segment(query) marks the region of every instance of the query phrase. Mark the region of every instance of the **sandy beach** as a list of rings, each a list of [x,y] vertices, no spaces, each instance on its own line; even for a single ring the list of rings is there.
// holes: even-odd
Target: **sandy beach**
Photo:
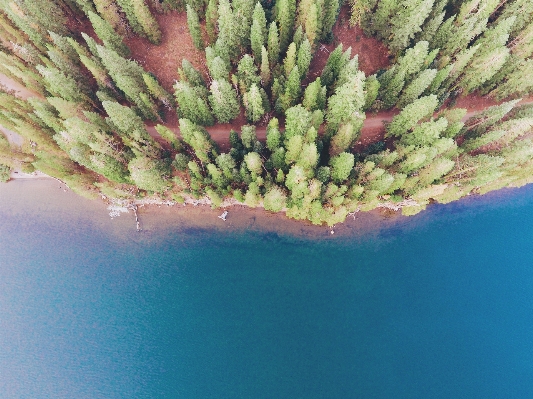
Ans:
[[[83,223],[91,223],[96,227],[118,235],[142,234],[144,236],[170,229],[190,230],[201,229],[218,230],[222,232],[260,231],[301,237],[334,239],[338,237],[349,236],[353,237],[375,233],[382,229],[408,219],[397,212],[384,209],[367,212],[360,212],[348,217],[345,222],[331,228],[327,226],[315,226],[306,221],[291,220],[281,213],[277,214],[268,212],[261,208],[251,208],[241,205],[218,209],[211,209],[209,205],[176,204],[172,205],[140,204],[138,210],[141,232],[137,232],[134,212],[130,210],[115,217],[110,216],[110,204],[103,200],[91,200],[81,197],[73,192],[64,184],[41,173],[29,174],[13,173],[13,178],[10,182],[0,185],[0,199],[4,208],[19,212],[28,207],[35,207],[42,213],[57,212],[57,217],[78,220]],[[226,222],[219,218],[225,208],[228,212]]]

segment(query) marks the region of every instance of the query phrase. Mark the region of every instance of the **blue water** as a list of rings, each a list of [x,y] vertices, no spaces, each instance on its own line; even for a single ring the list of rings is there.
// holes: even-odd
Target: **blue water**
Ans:
[[[19,204],[0,185],[0,269],[0,398],[185,398],[533,398],[533,186],[443,206],[435,206],[423,214],[356,237],[315,240],[254,231],[225,233],[193,229],[165,228],[146,236],[127,230],[110,233],[103,224],[91,222],[90,215],[74,216],[71,210],[48,209],[46,214],[36,201]]]

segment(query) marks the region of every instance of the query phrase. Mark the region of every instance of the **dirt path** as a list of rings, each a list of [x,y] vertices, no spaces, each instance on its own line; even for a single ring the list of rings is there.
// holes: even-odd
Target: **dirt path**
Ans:
[[[385,128],[385,124],[391,121],[400,111],[395,109],[372,114],[368,114],[365,120],[361,131],[361,135],[356,145],[361,148],[384,139]],[[463,122],[483,110],[491,106],[497,105],[502,103],[489,98],[483,98],[472,96],[468,96],[459,99],[453,108],[466,108],[468,111],[463,119]],[[206,128],[214,141],[224,150],[229,150],[229,133],[231,128],[235,128],[234,124],[224,124]],[[151,136],[159,142],[164,144],[164,140],[158,134],[153,126],[147,126],[147,129]],[[266,140],[266,127],[259,125],[256,129],[257,138],[260,140]],[[173,125],[165,125],[179,136],[180,132],[177,123]],[[525,98],[517,105],[533,104],[533,98]]]
[[[41,95],[30,90],[16,81],[0,73],[0,85],[1,85],[10,90],[14,91],[16,96],[25,100],[31,97],[42,97]]]

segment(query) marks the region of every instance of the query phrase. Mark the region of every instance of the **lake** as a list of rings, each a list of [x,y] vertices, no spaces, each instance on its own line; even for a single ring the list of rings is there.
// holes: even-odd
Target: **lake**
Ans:
[[[109,219],[102,205],[68,195],[68,201],[61,200],[62,189],[38,191],[44,183],[25,181],[0,185],[0,386],[1,398],[199,398],[533,398],[533,186],[468,199],[448,205],[435,205],[417,216],[384,223],[357,234],[328,237],[307,237],[249,228],[225,230],[163,224],[146,234],[135,232],[132,219]]]

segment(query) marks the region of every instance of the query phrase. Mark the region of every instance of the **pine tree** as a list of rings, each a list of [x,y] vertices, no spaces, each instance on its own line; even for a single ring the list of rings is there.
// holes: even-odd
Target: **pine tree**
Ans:
[[[365,103],[363,109],[365,111],[371,108],[376,100],[377,99],[380,87],[380,83],[376,76],[377,75],[371,75],[366,79],[364,88],[365,94]]]
[[[202,98],[187,82],[176,82],[174,86],[176,99],[179,107],[178,109],[178,113],[180,117],[190,120],[192,123],[204,126],[208,126],[213,125],[214,120],[207,104],[206,99]]]
[[[279,34],[280,52],[283,53],[285,52],[291,41],[293,35],[294,29],[294,24],[296,13],[296,0],[280,0],[275,4],[276,10],[276,20],[279,25]],[[269,51],[270,54],[270,48]]]
[[[533,58],[525,61],[520,62],[519,66],[510,74],[506,76],[506,80],[495,88],[490,94],[492,96],[500,100],[516,94],[521,95],[526,95],[533,91],[533,80],[529,77],[533,76]]]
[[[426,60],[428,56],[429,43],[423,41],[417,43],[413,48],[409,48],[401,58],[397,61],[398,68],[398,72],[403,72],[408,81],[410,81],[411,77],[415,76],[424,68]]]
[[[281,111],[285,111],[297,102],[300,96],[301,90],[301,84],[299,71],[296,65],[291,72],[287,81],[283,95],[278,99],[276,107]]]
[[[312,118],[312,114],[310,112],[300,105],[296,105],[286,110],[286,120],[285,131],[284,136],[286,141],[294,136],[301,136],[303,141],[303,137],[311,126]],[[293,158],[296,159],[297,155]]]
[[[307,75],[311,61],[312,57],[312,51],[310,42],[306,38],[300,46],[298,50],[297,59],[297,63],[302,79]]]
[[[96,9],[102,18],[103,18],[116,30],[124,35],[125,31],[121,18],[119,8],[114,0],[93,0]]]
[[[240,92],[244,93],[247,92],[253,84],[257,84],[260,82],[260,78],[258,74],[258,71],[253,59],[249,54],[245,54],[239,62],[236,75],[238,79]]]
[[[355,161],[354,154],[344,152],[331,158],[329,163],[331,167],[331,177],[333,181],[337,183],[341,183],[347,179],[351,172],[354,166]]]
[[[317,4],[314,2],[312,3],[307,13],[304,24],[305,33],[308,40],[311,44],[314,44],[317,38],[319,29],[319,24],[320,16],[319,16]]]
[[[437,74],[437,69],[426,69],[404,89],[396,105],[398,108],[402,108],[413,102],[415,100],[419,98],[422,94],[431,84],[435,78]]]
[[[173,131],[167,127],[159,124],[155,126],[155,130],[159,133],[161,137],[171,145],[174,150],[181,150],[182,148],[182,144]]]
[[[77,81],[56,68],[49,67],[47,68],[40,65],[37,68],[46,83],[47,89],[49,92],[66,100],[78,103],[93,104],[92,100],[88,96],[87,94],[82,92]]]
[[[267,147],[270,151],[274,152],[281,145],[281,141],[282,137],[279,128],[279,122],[277,118],[272,118],[269,122],[267,128],[266,137],[267,137],[266,141]]]
[[[229,72],[227,68],[226,64],[221,58],[217,56],[208,64],[208,66],[211,78],[215,80],[221,79],[228,80]]]
[[[191,122],[190,120],[181,118],[179,121],[180,132],[184,140],[194,151],[197,158],[203,163],[207,163],[211,162],[211,158],[218,156],[214,148],[214,143],[208,133],[205,129]]]
[[[229,1],[227,0],[219,0],[218,13],[218,28],[219,32],[217,42],[224,43],[231,58],[238,56],[240,43],[239,30],[237,17],[234,15],[234,11]]]
[[[156,192],[160,193],[166,191],[170,185],[168,181],[170,178],[171,172],[167,163],[162,160],[157,160],[142,156],[137,156],[129,162],[128,169],[135,184],[137,186],[141,189],[151,192]]]
[[[37,24],[42,29],[46,32],[51,31],[63,36],[68,36],[67,20],[67,16],[62,8],[52,0],[43,0],[38,2],[30,1],[19,2],[19,6],[24,10],[27,15],[31,16],[30,20]]]
[[[204,49],[204,44],[201,35],[200,25],[198,15],[194,9],[189,5],[187,4],[186,8],[187,12],[187,21],[190,34],[194,45],[197,49],[202,50]]]
[[[328,88],[332,87],[340,71],[342,64],[342,44],[340,44],[335,50],[330,53],[329,57],[320,77],[322,83]]]
[[[275,185],[274,185],[265,193],[264,197],[263,202],[265,210],[275,212],[280,212],[286,206],[287,198],[286,194],[283,189]]]
[[[285,76],[288,78],[289,75],[292,70],[296,64],[296,45],[293,41],[289,46],[287,50],[285,59],[284,60],[283,65],[285,73]]]
[[[161,44],[162,35],[157,22],[151,13],[149,9],[143,0],[128,0],[131,2],[137,20],[142,27],[143,31],[147,37],[150,42],[154,44]]]
[[[391,123],[387,127],[387,136],[401,136],[410,129],[414,127],[420,120],[432,114],[438,105],[438,101],[436,95],[432,95],[423,97],[406,106],[398,115],[394,117]]]
[[[128,47],[122,42],[122,37],[115,32],[110,24],[95,13],[89,12],[88,16],[97,35],[103,42],[105,46],[114,51],[118,54],[124,57],[129,57],[130,51]]]
[[[143,75],[143,79],[145,83],[147,88],[151,95],[165,105],[167,108],[172,109],[173,107],[173,101],[171,96],[159,83],[156,77],[151,74],[145,73]]]
[[[416,33],[421,31],[421,26],[430,13],[434,2],[434,0],[403,0],[401,4],[396,10],[390,21],[393,37],[388,46],[394,51],[400,51],[408,47],[410,40],[413,39]]]
[[[324,109],[326,100],[326,87],[321,85],[321,81],[320,78],[316,78],[316,80],[309,84],[306,89],[304,94],[304,98],[302,103],[305,108],[310,111],[319,110]]]
[[[280,51],[280,44],[278,35],[278,31],[277,27],[276,22],[272,22],[269,27],[268,40],[268,47],[267,47],[269,58],[270,65],[272,68],[278,63]]]
[[[378,78],[380,85],[378,96],[382,103],[384,108],[387,109],[392,107],[398,102],[399,96],[405,84],[405,73],[397,68],[397,65],[394,65]]]
[[[463,76],[459,84],[464,88],[466,92],[471,92],[480,86],[494,75],[505,63],[510,54],[509,49],[505,46],[509,37],[509,32],[515,20],[515,16],[501,21],[496,27],[486,31],[482,38],[476,40],[476,45],[480,46],[473,59],[463,72]]]
[[[253,14],[253,18],[250,36],[250,40],[253,54],[258,64],[262,64],[262,51],[261,49],[266,42],[267,36],[267,23],[265,13],[261,5],[262,4],[258,2],[255,7]]]
[[[322,29],[320,37],[321,40],[327,40],[328,36],[332,34],[332,30],[337,18],[340,7],[340,0],[324,0],[323,12]]]
[[[262,53],[261,62],[260,72],[261,82],[264,87],[265,87],[270,83],[271,75],[268,56],[269,56],[268,52],[264,46],[262,46],[261,53]]]
[[[263,100],[259,92],[259,88],[254,84],[247,93],[245,93],[243,98],[244,106],[246,110],[246,119],[250,122],[254,123],[258,121],[262,117],[266,110],[263,107]]]
[[[138,20],[131,0],[116,0],[116,2],[120,7],[120,9],[126,16],[129,26],[133,32],[141,36],[146,37],[143,27]],[[103,1],[107,2],[110,0],[105,0]]]
[[[240,109],[236,93],[232,86],[224,78],[219,80],[214,80],[210,87],[211,94],[209,97],[209,101],[211,105],[213,112],[219,123],[228,123],[234,119],[239,115]]]
[[[206,23],[206,29],[208,36],[210,45],[216,41],[217,28],[218,12],[218,0],[209,0],[207,6],[205,15]]]
[[[188,60],[184,59],[182,61],[182,67],[178,71],[181,80],[188,82],[191,86],[196,87],[206,87],[204,79],[201,73],[196,69],[194,67]]]
[[[150,136],[147,131],[141,118],[130,108],[111,101],[105,101],[101,103],[109,117],[107,119],[109,124],[116,127],[117,131],[125,144],[134,150],[137,154],[141,154],[145,157],[156,159],[160,157],[160,146]]]
[[[140,94],[149,92],[142,75],[146,72],[136,62],[125,59],[113,51],[102,46],[96,45],[96,49],[104,66],[105,66],[116,85],[126,96],[128,100],[136,104],[141,111],[146,110],[146,102],[141,99]],[[154,115],[150,112],[143,112],[144,116],[151,119]]]

